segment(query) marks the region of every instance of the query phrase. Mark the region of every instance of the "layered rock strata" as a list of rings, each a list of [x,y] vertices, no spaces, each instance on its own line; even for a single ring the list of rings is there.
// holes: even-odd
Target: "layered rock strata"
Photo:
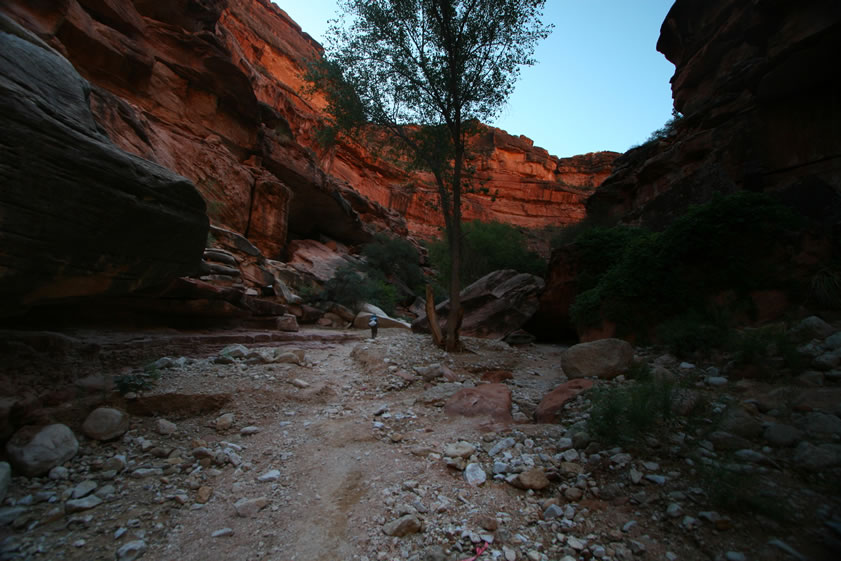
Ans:
[[[224,1],[166,5],[142,0],[70,0],[59,3],[38,3],[10,0],[1,8],[63,53],[93,85],[91,101],[99,123],[118,146],[182,174],[193,181],[206,199],[211,222],[246,236],[268,259],[286,258],[287,240],[325,236],[352,245],[368,241],[372,232],[385,229],[399,235],[436,236],[442,223],[434,209],[438,200],[428,176],[408,172],[373,149],[345,139],[326,149],[317,141],[326,102],[318,95],[307,95],[302,73],[309,62],[320,56],[321,48],[277,6],[266,0]],[[573,223],[584,216],[583,199],[608,175],[615,153],[601,153],[562,159],[554,158],[524,137],[514,137],[495,129],[489,129],[476,141],[482,155],[476,162],[473,192],[465,197],[465,219],[497,220],[531,228]]]

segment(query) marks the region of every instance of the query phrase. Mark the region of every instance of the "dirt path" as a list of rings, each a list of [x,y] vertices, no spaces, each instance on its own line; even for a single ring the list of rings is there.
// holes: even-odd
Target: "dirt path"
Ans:
[[[103,443],[81,438],[81,449],[60,478],[14,478],[4,506],[0,507],[0,559],[129,560],[120,548],[143,546],[143,559],[193,561],[213,559],[292,561],[351,560],[462,561],[489,544],[480,560],[555,561],[567,557],[603,561],[740,559],[739,552],[754,552],[747,560],[786,561],[792,557],[783,546],[806,547],[821,530],[808,522],[837,508],[837,498],[798,488],[798,517],[796,526],[757,514],[735,516],[715,512],[698,486],[692,459],[706,445],[680,423],[639,457],[617,447],[604,449],[585,436],[590,404],[585,394],[567,404],[561,424],[541,425],[530,422],[542,395],[563,381],[559,347],[537,345],[515,348],[491,340],[468,340],[468,353],[445,355],[427,337],[385,329],[376,340],[365,340],[360,332],[313,332],[289,341],[274,341],[259,334],[180,335],[167,347],[166,334],[136,338],[99,338],[101,363],[79,358],[77,374],[139,375],[150,357],[170,356],[172,364],[161,366],[159,382],[134,398],[110,402],[133,412],[130,430],[119,440]],[[488,372],[509,375],[515,424],[502,425],[483,418],[452,418],[440,406],[457,389],[477,385]],[[99,503],[78,511],[68,506],[74,493],[92,480]],[[549,478],[544,489],[519,489],[511,480],[534,469]],[[425,380],[417,373],[434,364],[444,365],[453,379]],[[463,471],[469,463],[479,467],[488,479],[482,486],[469,485]],[[224,344],[245,343],[241,356],[232,360],[219,354]],[[35,381],[16,372],[4,380],[38,387]],[[73,399],[74,408],[92,407],[98,395]],[[457,443],[467,449],[463,456],[445,457],[444,450]],[[779,473],[775,484],[794,489],[799,480],[782,478]],[[160,429],[163,418],[176,424],[172,434]],[[49,367],[66,374],[68,366],[56,363]],[[194,354],[178,355],[192,343]]]

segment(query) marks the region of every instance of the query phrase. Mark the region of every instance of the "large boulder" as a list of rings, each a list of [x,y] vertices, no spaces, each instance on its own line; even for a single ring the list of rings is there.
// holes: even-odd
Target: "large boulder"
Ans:
[[[19,429],[6,444],[7,455],[12,465],[24,475],[33,477],[45,474],[52,468],[61,464],[74,457],[79,449],[79,444],[72,431],[64,424],[53,424],[44,427],[28,426]]]
[[[119,149],[100,130],[89,108],[90,86],[64,57],[22,27],[0,14],[0,147],[0,248],[0,315],[15,314],[36,303],[72,297],[125,293],[198,270],[209,226],[204,202],[192,183],[164,168]]]
[[[535,313],[539,306],[538,297],[544,287],[544,281],[537,276],[508,269],[489,273],[461,291],[460,298],[465,313],[460,334],[467,336],[501,339],[522,327]],[[449,308],[449,299],[435,307],[443,330]],[[424,314],[412,323],[413,330],[425,332],[429,330],[429,320]]]
[[[626,341],[618,339],[604,339],[575,345],[565,350],[562,355],[562,368],[567,377],[571,379],[577,378],[594,377],[605,379],[611,379],[625,372],[631,364],[633,357],[633,347]]]
[[[444,412],[449,415],[470,417],[485,416],[490,417],[497,422],[511,423],[513,419],[511,412],[512,403],[511,390],[504,384],[484,384],[473,388],[464,388],[458,391],[448,399],[444,406]]]
[[[120,437],[128,430],[130,422],[129,417],[125,412],[114,408],[106,407],[99,407],[90,413],[82,425],[82,430],[86,436],[94,440],[107,441]]]

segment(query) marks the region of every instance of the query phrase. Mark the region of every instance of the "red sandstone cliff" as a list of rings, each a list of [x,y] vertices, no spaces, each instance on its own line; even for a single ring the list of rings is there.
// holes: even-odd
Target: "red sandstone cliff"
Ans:
[[[162,3],[149,0],[68,0],[52,3],[32,3],[25,0],[8,0],[1,8],[67,56],[80,73],[92,83],[91,105],[100,124],[119,147],[167,167],[192,180],[206,199],[211,222],[244,234],[269,257],[282,257],[288,239],[325,235],[352,244],[367,240],[373,231],[386,229],[402,235],[434,236],[442,223],[434,211],[436,196],[422,174],[409,174],[357,144],[345,141],[325,152],[314,138],[321,123],[322,98],[302,96],[301,72],[308,60],[318,56],[321,48],[280,9],[266,0],[182,2]],[[500,220],[531,228],[572,223],[584,217],[583,200],[608,174],[616,154],[603,152],[559,160],[525,139],[490,128],[477,142],[483,155],[476,164],[476,191],[465,198],[465,219]]]

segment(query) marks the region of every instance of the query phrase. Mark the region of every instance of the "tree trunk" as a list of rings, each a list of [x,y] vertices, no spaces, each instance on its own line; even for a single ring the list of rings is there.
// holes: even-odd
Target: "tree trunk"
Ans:
[[[450,297],[450,306],[446,329],[445,350],[449,352],[461,351],[461,344],[459,338],[459,334],[462,318],[462,314],[460,298],[461,280],[462,244],[461,221],[461,182],[463,158],[463,147],[457,140],[455,153],[452,184],[452,214],[451,227],[448,233],[448,240],[450,248],[451,262]],[[455,132],[454,138],[461,139],[460,123]]]
[[[426,310],[427,318],[429,322],[430,328],[435,345],[439,347],[443,347],[443,338],[438,321],[432,289],[431,285],[427,284],[426,289]]]

